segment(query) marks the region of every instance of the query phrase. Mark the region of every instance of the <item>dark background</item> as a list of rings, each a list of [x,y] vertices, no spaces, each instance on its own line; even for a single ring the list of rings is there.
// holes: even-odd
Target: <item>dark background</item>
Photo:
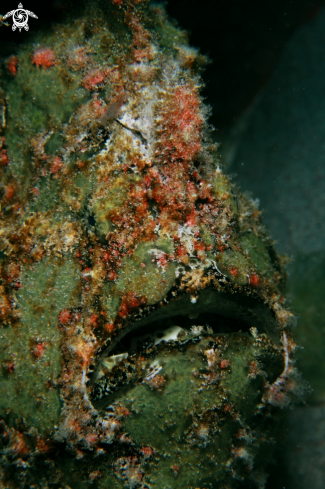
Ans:
[[[169,0],[167,8],[168,13],[178,20],[180,26],[190,32],[190,44],[200,49],[202,53],[208,54],[212,62],[207,68],[203,76],[206,86],[203,94],[212,108],[211,122],[221,133],[233,124],[235,118],[250,105],[253,98],[266,84],[285,43],[293,33],[296,28],[316,15],[324,1],[320,0],[311,1],[307,0],[196,0]]]

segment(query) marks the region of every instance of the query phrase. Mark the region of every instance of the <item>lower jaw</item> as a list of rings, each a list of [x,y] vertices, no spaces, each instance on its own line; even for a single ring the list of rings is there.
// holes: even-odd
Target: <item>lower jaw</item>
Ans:
[[[275,319],[268,307],[258,300],[223,294],[210,290],[203,290],[194,303],[190,296],[186,295],[155,311],[151,316],[133,323],[126,334],[116,340],[100,359],[88,386],[94,407],[104,416],[117,418],[126,443],[122,443],[124,454],[115,473],[128,485],[133,464],[152,488],[173,487],[217,487],[236,487],[261,478],[271,451],[279,416],[275,407],[264,402],[267,387],[273,384],[283,371],[283,352]],[[178,326],[185,332],[169,341],[156,341],[172,325]],[[106,392],[99,396],[96,390],[99,382],[106,383]],[[113,357],[121,360],[111,368],[107,367]],[[151,454],[146,457],[133,457],[144,452]]]

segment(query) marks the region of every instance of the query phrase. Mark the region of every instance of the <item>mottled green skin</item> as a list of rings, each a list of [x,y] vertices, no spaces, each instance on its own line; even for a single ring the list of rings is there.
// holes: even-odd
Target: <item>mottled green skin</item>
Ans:
[[[260,346],[247,334],[234,334],[203,338],[199,343],[177,354],[172,349],[170,355],[167,350],[160,357],[165,364],[161,372],[168,379],[161,393],[152,389],[145,383],[135,387],[119,399],[131,412],[124,423],[126,431],[130,433],[135,444],[140,446],[148,444],[157,450],[157,456],[147,472],[151,487],[164,489],[201,486],[214,488],[218,480],[220,485],[227,480],[229,469],[237,470],[239,477],[259,450],[269,452],[268,444],[260,441],[268,432],[269,442],[273,435],[274,423],[262,421],[262,416],[258,414],[263,375],[253,379],[248,377],[250,361],[262,359],[273,380],[278,373],[272,364],[272,354],[267,351],[267,345]],[[204,375],[208,376],[209,370],[204,352],[214,341],[219,342],[223,358],[229,360],[229,367],[224,370],[224,378],[217,382],[206,385]],[[234,446],[246,447],[247,451],[247,458],[238,458],[231,468],[229,451],[223,448],[228,445],[229,440],[234,440]],[[244,425],[253,429],[254,435],[249,430],[248,437],[255,440],[254,444],[235,436]],[[195,428],[201,424],[205,430],[201,433]],[[226,411],[229,406],[236,406],[235,410]],[[173,471],[173,465],[179,466],[179,470]]]
[[[22,277],[22,287],[17,296],[17,303],[21,316],[21,324],[18,335],[16,329],[12,328],[1,329],[1,341],[0,360],[1,364],[13,358],[15,362],[15,371],[10,374],[6,373],[0,377],[0,409],[3,415],[9,408],[15,418],[17,416],[25,419],[28,424],[36,427],[41,433],[48,432],[50,426],[58,424],[60,409],[59,393],[56,387],[49,388],[48,382],[55,383],[61,371],[60,331],[57,327],[57,315],[63,304],[67,306],[73,303],[77,303],[78,296],[75,291],[77,283],[76,269],[72,260],[55,259],[50,262],[46,260],[37,264],[31,269],[26,268]],[[41,337],[47,344],[47,350],[42,358],[36,359],[31,350],[31,342]],[[40,314],[34,312],[41,309]]]

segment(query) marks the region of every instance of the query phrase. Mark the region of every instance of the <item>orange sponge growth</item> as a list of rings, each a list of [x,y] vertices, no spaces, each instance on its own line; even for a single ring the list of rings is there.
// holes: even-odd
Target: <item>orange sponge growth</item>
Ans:
[[[53,51],[49,48],[41,48],[33,52],[32,58],[32,62],[38,67],[41,67],[48,68],[55,65],[56,63],[56,57]]]
[[[162,128],[160,142],[160,154],[173,160],[181,160],[189,162],[195,158],[201,149],[201,132],[204,120],[197,88],[188,84],[184,84],[175,88],[172,94],[163,106],[161,114],[161,126]]]

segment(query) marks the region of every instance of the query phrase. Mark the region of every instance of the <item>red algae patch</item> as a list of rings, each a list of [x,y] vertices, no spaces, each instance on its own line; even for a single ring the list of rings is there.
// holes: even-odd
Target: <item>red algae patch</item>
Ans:
[[[38,67],[48,68],[55,65],[57,61],[56,58],[55,54],[51,48],[42,48],[35,50],[32,56],[32,63],[36,65]]]
[[[71,315],[69,311],[70,310],[63,310],[59,315],[60,322],[63,324],[67,324],[71,319]]]
[[[166,102],[161,111],[162,127],[160,144],[161,148],[161,152],[164,157],[168,157],[174,160],[180,160],[191,161],[197,156],[201,149],[201,132],[204,120],[201,112],[202,106],[198,95],[197,88],[188,84],[184,84],[175,88],[171,96]],[[171,139],[170,134],[173,135]]]
[[[50,173],[55,174],[63,167],[63,162],[61,158],[59,157],[55,157],[51,165],[50,169]]]
[[[42,358],[46,350],[47,346],[47,342],[45,341],[37,341],[32,347],[32,351],[33,355],[37,358]]]
[[[7,150],[5,149],[0,149],[0,163],[2,166],[6,166],[9,162],[9,159],[7,154]]]
[[[17,56],[10,56],[7,61],[6,64],[7,68],[9,72],[12,76],[16,76],[17,74],[18,60]]]
[[[105,71],[98,70],[94,70],[94,71],[89,72],[85,77],[83,84],[84,87],[89,90],[93,90],[97,88],[98,86],[104,82],[107,75]]]
[[[8,200],[12,199],[15,194],[15,190],[13,186],[12,185],[8,185],[5,191],[5,198]]]

